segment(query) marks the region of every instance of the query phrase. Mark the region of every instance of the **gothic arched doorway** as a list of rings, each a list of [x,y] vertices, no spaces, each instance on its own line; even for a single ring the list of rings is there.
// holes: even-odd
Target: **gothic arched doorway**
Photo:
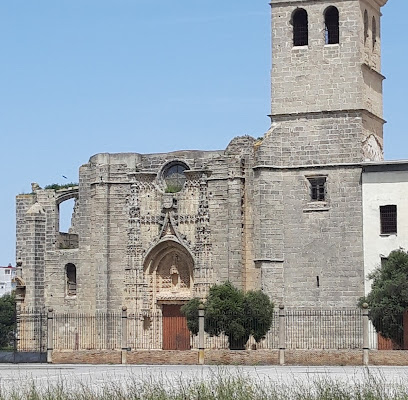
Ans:
[[[171,238],[167,238],[158,243],[147,255],[144,262],[146,278],[149,284],[152,295],[152,307],[161,310],[162,318],[162,348],[165,350],[186,350],[190,349],[190,333],[187,327],[186,319],[181,313],[180,309],[188,300],[192,298],[193,284],[193,272],[194,262],[191,253],[175,239]]]

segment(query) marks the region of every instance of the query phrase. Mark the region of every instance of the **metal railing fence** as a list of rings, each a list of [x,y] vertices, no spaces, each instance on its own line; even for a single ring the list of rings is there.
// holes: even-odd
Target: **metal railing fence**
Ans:
[[[377,323],[378,333],[371,321],[369,325],[369,342],[371,348],[376,348],[380,350],[397,350],[408,349],[408,328],[407,324],[408,320],[408,312],[406,312],[391,316],[384,316],[384,319],[379,320]],[[387,338],[384,331],[384,326],[387,319],[389,324],[391,322],[394,326],[392,330],[392,335],[393,339]]]
[[[141,349],[145,350],[162,349],[162,322],[163,318],[161,314],[152,314],[148,315],[144,314],[129,314],[127,320],[127,333],[128,331],[127,342],[130,349]]]
[[[52,346],[56,350],[123,350],[123,343],[132,350],[154,350],[163,348],[163,317],[160,313],[152,314],[125,313],[97,313],[93,314],[52,312]],[[281,317],[275,312],[269,329],[264,338],[258,344],[251,336],[244,347],[248,349],[277,349],[283,347],[279,342],[279,331],[283,329],[284,339],[283,348],[305,350],[311,349],[326,350],[351,350],[363,348],[363,317],[361,309],[321,309],[287,308]],[[16,319],[15,341],[17,351],[47,351],[47,314],[43,311],[26,309],[19,312]],[[370,322],[368,331],[370,348],[401,350],[405,346],[403,332],[398,343],[383,344],[383,338],[378,335]],[[205,333],[205,349],[229,349],[229,339],[223,332],[218,336],[211,336]],[[198,337],[190,335],[190,348],[198,349]],[[254,329],[256,326],[246,328]]]
[[[363,336],[362,313],[360,309],[352,308],[354,309],[286,309],[286,348],[292,349],[361,349],[363,344]]]
[[[47,317],[45,311],[35,309],[27,308],[16,313],[15,342],[15,350],[19,352],[45,352],[47,345],[46,338],[47,328],[46,330]]]
[[[73,313],[55,313],[53,317],[53,345],[54,349],[65,350],[115,350],[121,348],[122,327],[121,320],[122,318],[121,313],[107,313],[85,314],[81,313],[77,314]]]

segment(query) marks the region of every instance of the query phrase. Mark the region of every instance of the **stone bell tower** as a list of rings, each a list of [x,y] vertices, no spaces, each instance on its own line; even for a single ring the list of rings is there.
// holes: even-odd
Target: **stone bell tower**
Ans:
[[[272,81],[271,126],[256,149],[254,159],[254,199],[261,199],[254,211],[254,264],[261,272],[263,289],[277,302],[290,306],[355,306],[359,297],[364,294],[364,277],[362,227],[361,162],[383,160],[382,75],[380,61],[380,24],[381,8],[387,0],[271,0],[272,22]]]
[[[279,123],[283,122],[289,131],[299,129],[299,121],[304,128],[301,138],[288,138],[294,146],[311,146],[309,156],[297,161],[311,163],[352,163],[370,160],[381,160],[383,156],[383,112],[382,89],[380,27],[381,8],[388,0],[271,0],[272,16],[272,91],[271,117],[273,122]]]

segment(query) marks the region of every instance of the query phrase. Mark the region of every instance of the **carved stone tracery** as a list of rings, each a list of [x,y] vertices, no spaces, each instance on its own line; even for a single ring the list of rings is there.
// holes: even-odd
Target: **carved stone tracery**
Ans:
[[[203,253],[205,254],[211,251],[211,241],[210,236],[211,232],[210,227],[209,208],[208,203],[208,190],[207,181],[205,175],[203,174],[200,179],[199,194],[199,200],[198,213],[196,227],[196,233],[195,237],[196,241],[195,249],[194,250],[196,255]]]
[[[126,298],[130,301],[136,301],[138,311],[154,310],[158,301],[166,301],[171,300],[186,301],[194,295],[204,297],[209,287],[213,282],[213,274],[211,266],[211,238],[208,196],[207,176],[202,172],[187,170],[183,193],[163,193],[153,178],[153,174],[147,173],[134,173],[128,200],[128,240],[127,249],[129,257],[125,285]],[[145,213],[141,209],[140,197],[143,191],[152,191],[154,196],[160,195],[162,202],[162,210],[160,215]],[[189,201],[198,202],[197,214],[179,214],[178,202]],[[157,229],[157,237],[152,236],[142,241],[141,225],[146,226],[146,230],[151,231],[146,225],[151,225],[153,229]],[[179,224],[193,224],[193,231],[194,237],[188,237],[179,230]],[[190,240],[194,240],[193,246]]]
[[[137,249],[141,247],[140,240],[140,215],[139,192],[139,186],[136,184],[131,184],[130,195],[128,199],[128,211],[129,215],[128,224],[128,255],[136,255]]]

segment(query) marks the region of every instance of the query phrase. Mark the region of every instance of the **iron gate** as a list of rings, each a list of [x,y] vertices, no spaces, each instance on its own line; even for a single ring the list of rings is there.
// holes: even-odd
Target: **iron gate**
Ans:
[[[12,316],[13,322],[6,334],[7,338],[0,351],[0,363],[35,363],[46,362],[46,337],[47,317],[46,313],[42,310],[26,309],[19,312],[15,308]]]

